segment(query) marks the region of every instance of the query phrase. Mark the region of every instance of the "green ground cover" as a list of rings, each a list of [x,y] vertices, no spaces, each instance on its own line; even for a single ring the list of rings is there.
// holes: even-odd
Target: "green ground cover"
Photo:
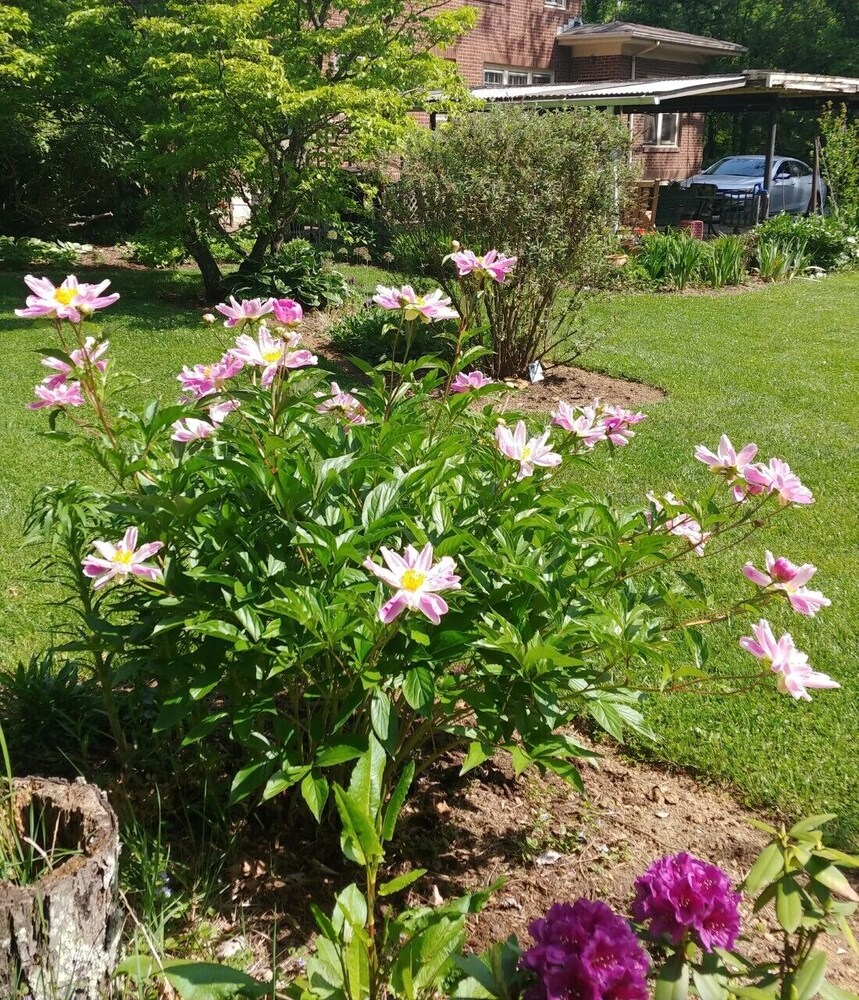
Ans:
[[[820,568],[815,582],[834,602],[813,622],[784,612],[770,616],[775,624],[789,629],[816,667],[840,679],[841,692],[820,692],[811,706],[760,691],[731,699],[675,696],[654,702],[650,717],[661,738],[655,753],[736,785],[750,801],[778,804],[789,810],[829,810],[840,813],[842,840],[859,835],[859,763],[853,749],[859,726],[859,672],[855,663],[856,623],[859,606],[859,552],[854,497],[859,486],[855,455],[859,419],[856,408],[859,275],[845,275],[720,296],[615,295],[589,305],[590,326],[606,331],[584,361],[592,368],[657,384],[668,391],[666,400],[645,407],[650,416],[633,444],[613,460],[602,457],[587,476],[589,486],[610,491],[620,500],[639,501],[647,490],[682,492],[706,483],[706,470],[691,457],[696,443],[714,445],[723,430],[738,444],[755,439],[765,456],[783,456],[816,493],[817,505],[790,513],[766,537],[704,564],[717,593],[733,596],[744,584],[739,570],[747,557],[761,563],[765,545],[797,562],[814,561]],[[79,458],[39,437],[45,419],[25,409],[41,371],[33,349],[51,342],[48,326],[17,321],[11,310],[24,298],[20,276],[0,275],[0,325],[5,349],[0,388],[0,666],[11,665],[46,643],[46,629],[57,619],[55,590],[36,585],[29,567],[33,552],[21,549],[21,522],[32,492],[41,484],[90,474]],[[135,391],[140,397],[175,390],[175,375],[183,363],[208,360],[217,348],[218,331],[202,325],[193,302],[196,275],[189,273],[105,272],[124,298],[100,318],[118,364],[148,381]],[[746,624],[734,621],[714,640],[713,665],[733,671],[751,665],[736,643]],[[365,295],[386,273],[351,267],[359,294]]]

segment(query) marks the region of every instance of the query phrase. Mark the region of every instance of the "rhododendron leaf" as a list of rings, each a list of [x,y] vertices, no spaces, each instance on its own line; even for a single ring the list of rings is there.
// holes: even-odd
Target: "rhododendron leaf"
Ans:
[[[798,885],[793,878],[786,878],[776,883],[776,913],[779,924],[787,933],[794,933],[800,925],[803,914],[802,896]]]
[[[842,867],[855,868],[859,867],[859,856],[847,854],[841,851],[827,847],[820,849],[814,851],[815,856],[821,857],[833,862]]]
[[[753,818],[748,818],[747,821],[752,827],[775,837],[779,837],[779,832],[775,827]]]
[[[811,858],[804,867],[814,880],[833,892],[851,901],[859,902],[859,896],[842,873],[835,866],[828,863],[825,859],[817,858]]]
[[[859,994],[847,990],[828,982],[824,982],[820,985],[819,992],[821,1000],[859,1000]]]
[[[418,868],[403,874],[389,881],[382,883],[378,886],[377,891],[379,896],[388,896],[403,890],[422,877],[426,873],[426,869]]]
[[[778,843],[770,843],[763,849],[743,882],[744,890],[755,893],[762,887],[771,883],[784,868],[784,856]]]
[[[688,1000],[689,988],[690,968],[682,952],[677,952],[668,959],[660,971],[656,981],[654,996],[654,1000]]]
[[[723,985],[722,977],[712,973],[706,973],[692,967],[692,979],[694,986],[702,1000],[728,1000],[729,994],[728,989]]]
[[[816,830],[821,826],[830,821],[836,818],[836,814],[818,814],[804,818],[792,826],[788,832],[788,836],[793,837]]]
[[[825,978],[827,956],[823,951],[815,950],[803,963],[800,969],[796,972],[794,982],[798,1000],[811,1000],[818,992]]]

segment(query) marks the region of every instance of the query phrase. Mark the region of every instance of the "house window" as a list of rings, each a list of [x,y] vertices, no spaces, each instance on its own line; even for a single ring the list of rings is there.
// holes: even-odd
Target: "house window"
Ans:
[[[485,86],[489,87],[500,86],[507,86],[511,87],[533,85],[547,85],[553,83],[553,73],[546,70],[535,70],[519,68],[497,67],[485,67],[483,77]]]
[[[679,136],[679,113],[667,114],[660,113],[644,115],[644,144],[648,146],[665,147],[677,147]]]
[[[567,6],[567,0],[544,0],[545,7],[557,8],[566,10]]]

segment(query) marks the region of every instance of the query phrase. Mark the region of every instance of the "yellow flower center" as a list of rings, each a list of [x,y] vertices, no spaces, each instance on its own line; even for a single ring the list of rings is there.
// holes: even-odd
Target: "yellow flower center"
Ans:
[[[530,446],[526,446],[523,448],[521,461],[526,462],[530,460],[532,456],[533,450]]]
[[[121,551],[117,550],[113,558],[113,561],[124,565],[130,565],[134,555],[134,551]]]
[[[79,292],[76,288],[57,288],[54,293],[55,301],[62,305],[66,306],[70,305]]]
[[[409,569],[402,575],[401,588],[409,592],[415,592],[420,588],[426,579],[427,574],[413,569]]]
[[[265,352],[262,352],[261,357],[267,364],[271,364],[277,361],[281,358],[283,351],[279,347]]]

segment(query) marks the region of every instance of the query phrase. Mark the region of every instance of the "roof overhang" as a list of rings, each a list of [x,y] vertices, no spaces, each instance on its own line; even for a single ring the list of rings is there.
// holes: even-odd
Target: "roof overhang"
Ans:
[[[659,58],[683,61],[701,61],[718,57],[729,57],[744,54],[747,50],[744,46],[719,39],[645,25],[617,21],[605,24],[579,25],[572,24],[561,28],[556,37],[559,45],[570,48],[574,57],[609,54],[638,55],[648,52]]]

